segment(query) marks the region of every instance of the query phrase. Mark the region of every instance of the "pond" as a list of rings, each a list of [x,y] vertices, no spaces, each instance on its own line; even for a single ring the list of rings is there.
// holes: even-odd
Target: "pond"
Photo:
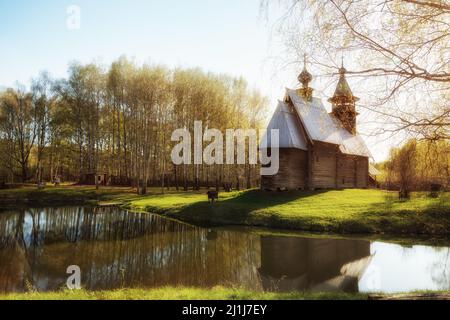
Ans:
[[[204,287],[220,286],[237,286],[256,291],[330,291],[395,293],[416,290],[450,290],[450,247],[436,247],[419,245],[405,246],[389,243],[350,239],[314,238],[291,236],[260,235],[250,230],[222,229],[208,229],[192,226],[163,218],[157,215],[134,213],[117,208],[65,207],[57,208],[14,210],[0,213],[0,292],[26,291],[31,288],[41,291],[53,291],[65,286],[68,275],[66,271],[68,266],[77,265],[81,270],[81,282],[83,287],[90,290],[122,288],[148,288],[168,285]]]

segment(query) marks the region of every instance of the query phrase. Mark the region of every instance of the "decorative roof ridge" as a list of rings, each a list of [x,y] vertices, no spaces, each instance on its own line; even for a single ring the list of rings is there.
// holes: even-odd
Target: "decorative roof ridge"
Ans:
[[[287,93],[292,99],[291,94],[292,94],[296,95],[294,97],[303,103],[315,108],[324,108],[322,98],[314,96],[311,97],[311,100],[308,100],[303,97],[304,96],[299,95],[296,89],[292,89],[286,88],[287,89]],[[319,104],[321,105],[316,105]]]

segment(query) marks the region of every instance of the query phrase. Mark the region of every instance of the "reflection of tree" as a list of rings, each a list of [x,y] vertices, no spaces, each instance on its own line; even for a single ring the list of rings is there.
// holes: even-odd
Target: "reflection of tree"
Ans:
[[[433,281],[438,287],[441,290],[448,290],[450,287],[450,281],[449,268],[450,248],[440,248],[435,250],[440,253],[439,258],[431,264],[431,277]]]
[[[1,249],[0,252],[0,291],[19,291],[24,288],[26,279],[28,279],[28,275],[30,272],[30,268],[27,259],[26,255],[22,247],[18,244],[12,244],[10,247]]]
[[[24,282],[28,281],[40,290],[56,290],[66,283],[66,268],[70,265],[78,265],[82,270],[82,285],[90,289],[107,289],[121,287],[151,287],[169,285],[199,286],[208,287],[216,285],[238,285],[254,290],[317,290],[321,291],[338,290],[356,291],[359,279],[370,260],[370,243],[363,241],[323,239],[310,239],[291,237],[261,237],[250,233],[203,229],[179,223],[148,214],[136,214],[117,209],[105,208],[60,208],[54,209],[17,211],[0,215],[0,291],[14,291],[27,289]],[[428,272],[441,289],[450,288],[450,277],[448,271],[450,260],[450,248],[432,248],[432,260],[427,264]],[[396,255],[402,255],[404,261],[409,256],[418,252],[399,246]]]
[[[25,285],[26,281],[30,280],[31,268],[29,262],[29,254],[26,242],[26,237],[24,229],[25,223],[25,210],[20,210],[15,214],[4,213],[3,216],[6,219],[0,219],[0,234],[5,236],[0,239],[0,291],[12,290],[11,288],[16,289]]]
[[[224,231],[214,231],[215,235],[207,230],[178,223],[147,214],[135,214],[112,209],[61,208],[42,211],[29,210],[25,213],[13,214],[0,217],[0,242],[5,249],[0,251],[4,255],[8,256],[11,266],[24,270],[26,265],[30,265],[32,282],[39,289],[56,289],[65,283],[67,266],[75,264],[81,267],[83,285],[89,288],[105,289],[118,287],[122,284],[132,287],[141,286],[145,287],[167,285],[213,286],[219,284],[235,283],[257,289],[258,283],[257,272],[253,265],[259,265],[258,237],[250,234]],[[16,290],[21,286],[20,275],[11,276],[12,271],[8,268],[3,277],[9,279],[14,285],[9,284],[0,290]],[[21,246],[27,254],[18,254],[23,251],[11,245],[11,237],[23,240]],[[0,259],[0,266],[3,271],[5,264],[5,259]]]

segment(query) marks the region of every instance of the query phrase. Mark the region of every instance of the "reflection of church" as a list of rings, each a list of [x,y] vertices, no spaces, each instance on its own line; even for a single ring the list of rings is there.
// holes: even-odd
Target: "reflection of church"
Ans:
[[[335,291],[358,292],[358,282],[371,260],[370,251],[370,243],[365,241],[351,240],[320,239],[288,237],[261,237],[261,267],[259,271],[264,290],[277,291]]]
[[[113,289],[125,286],[145,288],[167,286],[205,287],[224,286],[238,286],[254,291],[269,290],[358,291],[358,282],[370,261],[370,243],[366,241],[262,236],[251,232],[213,229],[209,230],[182,224],[153,215],[132,213],[110,208],[65,208],[40,210],[29,209],[25,212],[0,215],[0,291],[24,291],[31,285],[40,291],[57,290],[67,281],[66,267],[73,264],[78,265],[83,270],[82,285],[88,290],[100,290]],[[28,220],[34,217],[33,228],[25,227]]]

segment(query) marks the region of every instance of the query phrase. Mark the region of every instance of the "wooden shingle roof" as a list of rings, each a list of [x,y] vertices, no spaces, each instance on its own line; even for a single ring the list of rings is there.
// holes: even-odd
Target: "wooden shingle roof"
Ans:
[[[270,132],[270,130],[275,129],[279,130],[279,148],[295,148],[307,151],[307,143],[304,136],[301,132],[296,114],[290,108],[286,103],[279,101],[278,105],[268,125],[266,134],[262,138],[260,146],[263,149],[272,147]]]
[[[339,120],[332,115],[328,113],[320,99],[313,97],[310,102],[298,95],[296,90],[287,89],[286,97],[292,104],[295,110],[291,111],[287,103],[280,102],[269,124],[267,129],[279,129],[280,143],[280,148],[295,148],[307,150],[307,140],[318,141],[338,145],[341,152],[345,154],[361,156],[372,158],[372,156],[364,141],[360,135],[353,135],[342,126]],[[265,134],[261,142],[260,148],[266,148],[271,146],[271,145]],[[308,137],[305,137],[299,127],[302,123]]]
[[[310,102],[297,95],[296,90],[287,89],[287,93],[298,114],[300,117],[307,133],[312,140],[324,142],[339,145],[340,151],[346,154],[369,157],[372,157],[370,152],[361,136],[357,134],[353,135],[342,126],[339,120],[332,115],[328,113],[320,99],[314,97]]]

